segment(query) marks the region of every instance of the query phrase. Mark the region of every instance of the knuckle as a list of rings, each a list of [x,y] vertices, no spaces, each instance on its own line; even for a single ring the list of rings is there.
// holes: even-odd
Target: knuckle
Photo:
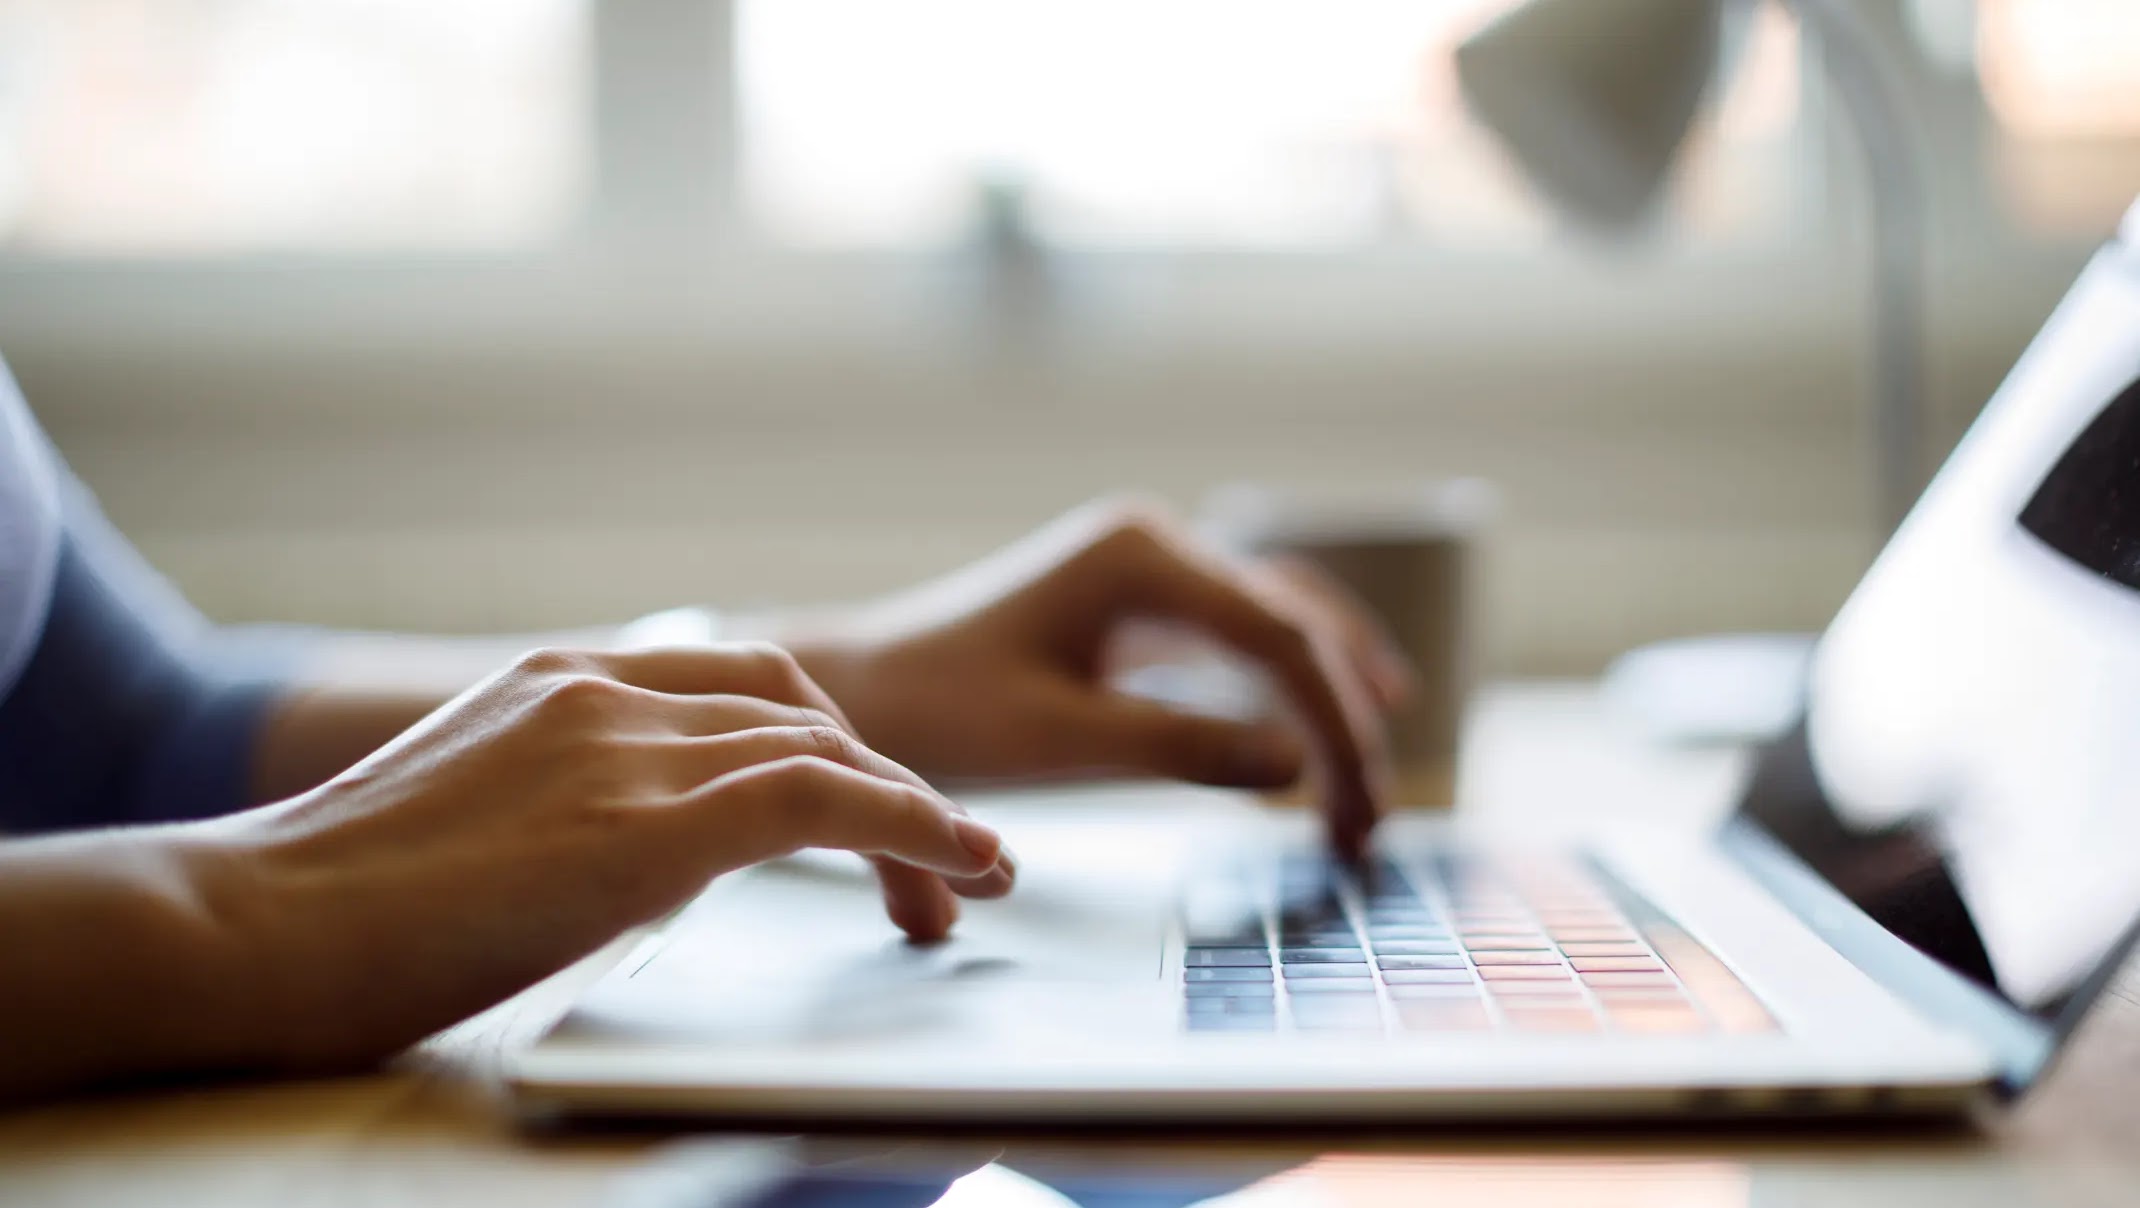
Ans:
[[[553,676],[545,686],[542,701],[543,708],[553,715],[575,720],[591,719],[607,715],[614,711],[627,691],[622,684],[605,676],[581,672],[570,672]]]
[[[1155,544],[1165,537],[1173,528],[1172,509],[1156,497],[1140,494],[1124,494],[1112,497],[1102,504],[1103,530],[1109,539],[1130,544]]]
[[[780,800],[780,813],[789,830],[798,837],[809,838],[821,834],[832,815],[831,795],[838,787],[836,770],[832,764],[812,756],[800,756],[783,761],[770,772]]]
[[[843,737],[847,737],[845,729],[835,717],[813,706],[788,706],[793,725],[797,728],[807,730],[830,730],[839,732]]]
[[[797,746],[810,756],[835,763],[855,766],[863,760],[863,751],[860,743],[845,731],[829,724],[804,725],[796,731]]]
[[[594,664],[587,652],[559,647],[539,647],[525,652],[518,656],[513,664],[514,670],[526,676],[543,677],[584,673]]]
[[[750,641],[737,644],[728,651],[732,658],[749,670],[771,679],[791,679],[801,674],[800,665],[792,654],[783,647],[769,642]]]

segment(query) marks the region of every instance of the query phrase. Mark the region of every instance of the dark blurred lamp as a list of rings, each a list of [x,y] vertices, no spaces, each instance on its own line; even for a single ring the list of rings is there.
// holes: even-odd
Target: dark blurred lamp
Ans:
[[[1565,0],[1522,5],[1469,40],[1457,52],[1463,93],[1473,114],[1495,134],[1534,185],[1566,215],[1582,224],[1614,232],[1632,230],[1649,219],[1705,97],[1720,58],[1723,11],[1717,0]]]
[[[1746,12],[1754,0],[1530,0],[1487,26],[1459,47],[1456,64],[1462,92],[1473,115],[1496,136],[1536,189],[1576,225],[1607,233],[1632,233],[1648,224],[1722,65],[1727,21]],[[1892,65],[1849,0],[1788,0],[1805,31],[1819,41],[1834,94],[1851,117],[1865,154],[1871,208],[1874,496],[1882,535],[1900,523],[1918,492],[1922,318],[1920,169]],[[1676,738],[1755,738],[1787,726],[1800,700],[1810,639],[1779,634],[1694,639],[1647,648],[1624,658],[1607,680],[1652,729]]]

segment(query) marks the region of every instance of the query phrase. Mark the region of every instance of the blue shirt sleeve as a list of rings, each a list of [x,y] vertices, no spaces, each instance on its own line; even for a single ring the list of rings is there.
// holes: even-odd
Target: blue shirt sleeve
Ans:
[[[246,806],[254,745],[263,720],[306,642],[300,630],[219,630],[210,624],[109,525],[88,493],[61,471],[63,528],[52,593],[40,638],[0,707],[0,831],[22,833],[206,817]]]

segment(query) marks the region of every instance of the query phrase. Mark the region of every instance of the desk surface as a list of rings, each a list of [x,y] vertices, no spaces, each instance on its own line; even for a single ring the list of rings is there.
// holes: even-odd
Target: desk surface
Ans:
[[[590,961],[437,1038],[386,1074],[327,1082],[219,1087],[71,1103],[0,1116],[0,1205],[245,1205],[450,1203],[455,1205],[574,1206],[610,1203],[621,1179],[646,1179],[649,1169],[714,1180],[751,1154],[657,1136],[525,1138],[505,1120],[486,1077],[502,1047],[545,1026],[577,987],[600,970]],[[2129,969],[2121,985],[2090,1017],[2063,1066],[2019,1109],[1971,1128],[1899,1133],[1833,1129],[1779,1133],[1392,1133],[1299,1140],[1183,1140],[1166,1144],[1023,1139],[1008,1142],[1005,1160],[1031,1173],[1238,1163],[1244,1172],[1277,1171],[1338,1153],[1321,1166],[1333,1180],[1386,1174],[1394,1157],[1413,1180],[1396,1199],[1364,1196],[1353,1203],[1645,1204],[2113,1204],[2140,1203],[2140,969]],[[1731,751],[1667,752],[1645,749],[1614,730],[1583,686],[1527,684],[1487,691],[1469,724],[1457,797],[1463,809],[1487,821],[1576,830],[1638,809],[1648,816],[1696,818],[1726,807],[1744,757]],[[885,1147],[850,1139],[816,1143],[844,1151]]]

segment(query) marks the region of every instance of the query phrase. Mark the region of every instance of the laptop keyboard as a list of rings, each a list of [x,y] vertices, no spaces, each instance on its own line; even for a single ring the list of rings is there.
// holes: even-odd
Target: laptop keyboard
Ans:
[[[1380,856],[1356,871],[1316,854],[1287,855],[1272,868],[1215,872],[1189,885],[1184,901],[1183,1019],[1191,1032],[1474,1033],[1507,1030],[1532,1033],[1678,1035],[1775,1032],[1774,1018],[1724,964],[1673,922],[1596,867],[1573,858],[1514,859],[1440,851],[1412,861]]]

